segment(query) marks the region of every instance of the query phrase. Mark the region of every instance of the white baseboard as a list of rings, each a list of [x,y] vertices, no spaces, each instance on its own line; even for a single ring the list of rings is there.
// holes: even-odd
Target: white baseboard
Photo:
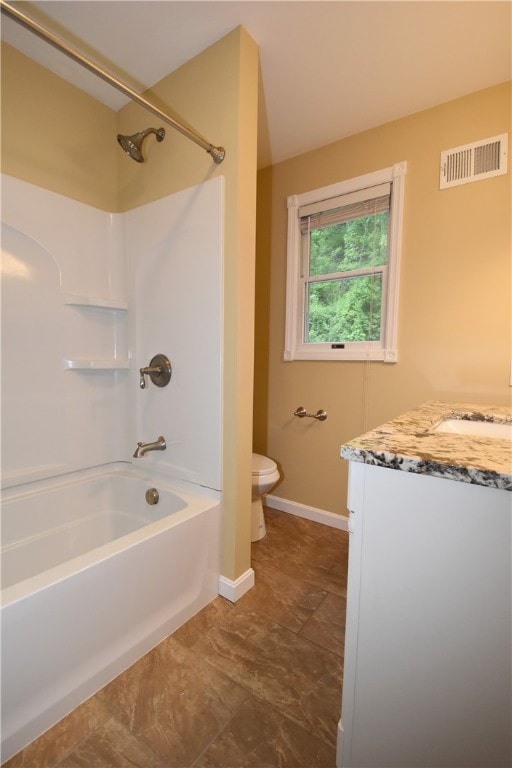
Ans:
[[[340,717],[337,728],[337,738],[336,761],[336,768],[342,768],[342,747],[344,732],[343,725]]]
[[[313,507],[305,505],[273,495],[269,494],[263,496],[263,502],[266,506],[316,522],[342,530],[348,531],[348,517],[343,515],[336,514]]]
[[[253,569],[250,568],[234,581],[221,575],[219,578],[219,583],[218,587],[219,595],[233,602],[237,602],[246,592],[254,586],[255,580],[255,574]]]

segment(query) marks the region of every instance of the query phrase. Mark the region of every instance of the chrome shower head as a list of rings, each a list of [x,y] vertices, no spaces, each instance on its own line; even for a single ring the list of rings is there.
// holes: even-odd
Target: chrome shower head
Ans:
[[[149,128],[141,132],[128,136],[117,134],[117,140],[124,152],[137,162],[141,163],[145,161],[142,152],[142,147],[144,140],[149,134],[154,133],[156,136],[158,142],[164,141],[165,133],[164,128],[154,129],[156,128]]]

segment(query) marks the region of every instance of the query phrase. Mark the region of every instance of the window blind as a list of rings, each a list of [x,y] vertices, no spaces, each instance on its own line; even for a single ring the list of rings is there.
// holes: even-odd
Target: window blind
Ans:
[[[391,183],[386,183],[372,188],[361,190],[353,193],[307,205],[299,208],[300,228],[302,235],[306,234],[310,231],[323,228],[388,211],[390,207]]]

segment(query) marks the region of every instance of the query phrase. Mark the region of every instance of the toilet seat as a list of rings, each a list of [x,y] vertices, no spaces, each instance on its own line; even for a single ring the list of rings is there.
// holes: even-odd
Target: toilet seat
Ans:
[[[265,456],[253,453],[252,456],[252,476],[265,476],[270,475],[277,470],[277,464],[271,459]]]

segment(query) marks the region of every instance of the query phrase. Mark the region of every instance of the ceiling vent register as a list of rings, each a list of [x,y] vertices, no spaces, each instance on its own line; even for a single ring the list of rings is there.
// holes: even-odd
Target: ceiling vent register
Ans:
[[[441,152],[440,169],[440,190],[455,186],[506,174],[507,170],[508,144],[508,134],[501,135],[461,146]]]

